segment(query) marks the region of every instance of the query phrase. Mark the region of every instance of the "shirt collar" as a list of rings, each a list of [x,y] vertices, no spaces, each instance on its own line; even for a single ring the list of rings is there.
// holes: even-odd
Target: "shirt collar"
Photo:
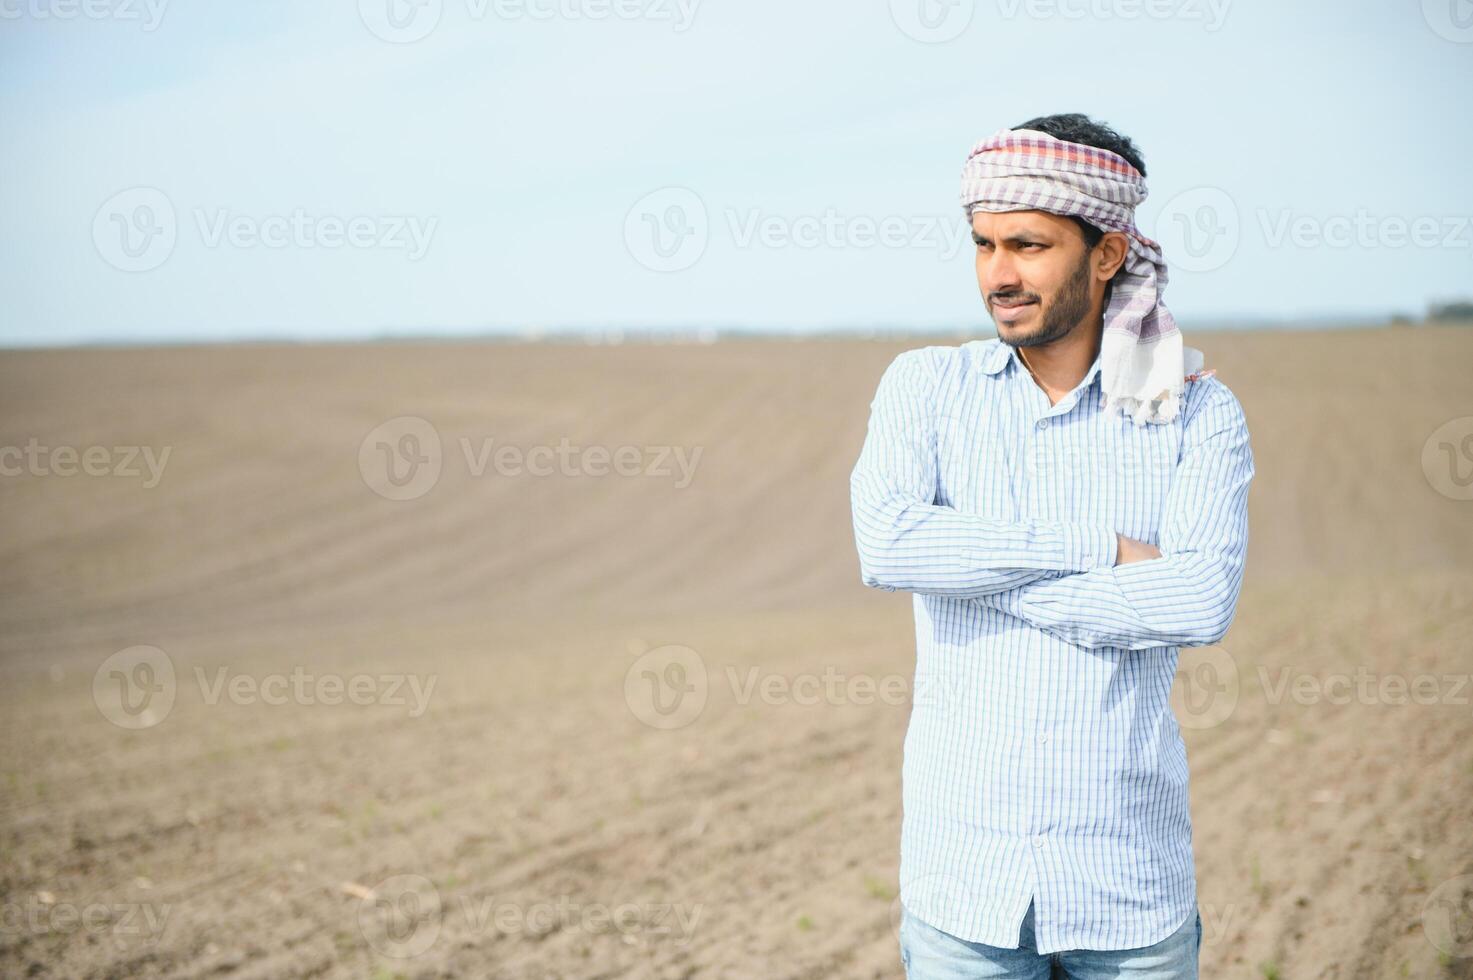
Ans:
[[[1027,373],[1027,368],[1020,359],[1015,348],[999,340],[991,342],[991,347],[985,351],[981,363],[982,370],[989,375],[995,375],[1002,371],[1010,361],[1015,362],[1019,371]],[[1079,388],[1087,388],[1092,385],[1101,368],[1101,358],[1098,352],[1096,357],[1089,370],[1080,383]]]
[[[1013,348],[999,340],[995,340],[985,350],[981,365],[983,371],[988,374],[994,375],[1000,372],[1012,356]]]

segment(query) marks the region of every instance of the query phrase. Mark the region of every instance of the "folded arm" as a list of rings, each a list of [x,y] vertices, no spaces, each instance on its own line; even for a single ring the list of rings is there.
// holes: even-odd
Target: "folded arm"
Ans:
[[[987,596],[1061,573],[1078,572],[1112,564],[1117,556],[1115,531],[1104,525],[1039,520],[1009,521],[987,518],[935,504],[938,471],[935,417],[936,379],[925,349],[900,354],[885,372],[872,403],[867,437],[850,481],[854,529],[863,583],[875,588],[963,598]]]
[[[1226,387],[1216,382],[1184,429],[1182,454],[1164,505],[1158,544],[1161,557],[1041,581],[978,599],[1081,647],[1138,650],[1162,646],[1200,646],[1219,642],[1232,621],[1241,587],[1247,540],[1247,497],[1254,466],[1245,419],[1239,402]]]

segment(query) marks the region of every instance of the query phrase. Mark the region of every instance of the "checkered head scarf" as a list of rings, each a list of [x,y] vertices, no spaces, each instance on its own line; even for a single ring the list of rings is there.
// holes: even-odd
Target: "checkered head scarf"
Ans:
[[[962,173],[962,205],[969,221],[973,212],[1045,211],[1064,216],[1076,216],[1108,232],[1121,232],[1129,237],[1129,252],[1113,283],[1104,317],[1100,357],[1104,411],[1118,409],[1138,425],[1172,422],[1179,412],[1186,374],[1201,367],[1201,353],[1183,346],[1181,333],[1160,296],[1167,282],[1167,271],[1159,245],[1139,232],[1134,223],[1134,210],[1148,195],[1143,175],[1122,156],[1103,149],[1057,139],[1046,132],[1024,129],[1004,129],[977,143],[969,155]]]

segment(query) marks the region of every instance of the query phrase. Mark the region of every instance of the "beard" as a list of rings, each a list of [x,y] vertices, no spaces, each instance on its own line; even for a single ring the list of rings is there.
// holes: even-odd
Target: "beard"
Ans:
[[[1042,323],[1030,334],[1019,337],[1004,338],[1004,342],[1016,347],[1029,347],[1046,345],[1064,337],[1081,324],[1090,311],[1088,251],[1052,300],[1042,308]]]

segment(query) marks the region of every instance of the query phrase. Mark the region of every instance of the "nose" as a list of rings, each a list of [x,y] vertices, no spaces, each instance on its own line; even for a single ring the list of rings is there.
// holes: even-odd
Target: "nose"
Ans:
[[[1016,263],[1007,250],[994,248],[990,253],[979,250],[977,258],[977,270],[980,288],[984,296],[990,298],[994,293],[1021,292],[1022,286]]]

